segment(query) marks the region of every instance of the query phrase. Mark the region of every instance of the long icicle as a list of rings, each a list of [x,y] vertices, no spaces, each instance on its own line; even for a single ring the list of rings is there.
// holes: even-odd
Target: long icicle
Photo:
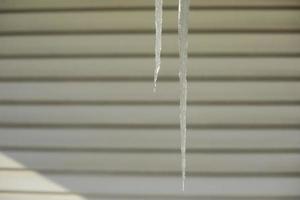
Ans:
[[[185,176],[186,166],[186,120],[187,98],[187,70],[188,48],[188,19],[190,0],[179,0],[178,17],[178,23],[179,45],[179,54],[180,64],[179,68],[180,88],[180,124],[181,146],[181,153],[182,159],[181,163],[182,171],[182,189],[184,192],[185,186],[185,180],[186,174]]]
[[[158,75],[160,69],[161,61],[161,46],[162,28],[162,20],[163,4],[163,0],[155,0],[155,26],[156,30],[155,49],[155,62],[154,81],[154,86],[153,90],[155,93],[156,89],[156,86]]]

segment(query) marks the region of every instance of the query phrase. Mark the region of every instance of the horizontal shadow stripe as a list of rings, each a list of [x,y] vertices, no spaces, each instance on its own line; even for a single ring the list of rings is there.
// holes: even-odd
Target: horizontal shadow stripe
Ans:
[[[153,76],[117,76],[95,77],[88,76],[82,77],[57,77],[53,76],[49,77],[41,76],[43,77],[0,77],[0,83],[3,82],[126,82],[124,81],[133,82],[153,82]],[[278,76],[230,76],[207,76],[203,77],[189,76],[186,78],[191,82],[250,82],[254,81],[267,82],[290,81],[295,82],[300,80],[300,76],[293,76],[285,77],[287,76],[282,77]],[[176,76],[159,76],[159,82],[176,82],[180,79]]]
[[[0,172],[2,171],[19,172],[34,171],[39,173],[43,175],[65,175],[88,176],[92,176],[90,175],[97,176],[139,176],[145,177],[149,176],[170,177],[176,177],[180,175],[182,171],[130,171],[108,170],[49,170],[41,170],[33,168],[27,169],[0,168]],[[200,177],[213,177],[220,178],[253,177],[270,177],[268,178],[277,177],[283,177],[300,178],[300,172],[277,172],[279,173],[273,172],[188,172],[187,170],[186,174],[187,176]]]
[[[67,197],[67,196],[72,195],[78,195],[83,196],[87,198],[99,198],[110,199],[110,198],[114,199],[118,199],[122,200],[123,198],[127,200],[128,199],[138,200],[142,199],[149,200],[162,199],[171,200],[175,199],[176,200],[197,200],[201,199],[218,200],[270,200],[299,200],[300,196],[269,196],[271,197],[265,196],[255,196],[251,195],[250,197],[248,196],[232,196],[228,195],[224,196],[219,196],[189,195],[190,196],[184,195],[166,195],[144,194],[111,194],[107,193],[105,194],[101,193],[95,194],[97,193],[90,194],[92,193],[75,193],[67,191],[62,192],[48,191],[31,191],[9,190],[0,190],[0,194],[8,194],[31,195],[50,195],[48,196],[57,195],[63,195]]]
[[[53,31],[49,30],[43,31],[44,30],[24,31],[5,31],[3,33],[0,29],[0,37],[3,36],[7,37],[8,36],[39,36],[44,35],[42,36],[71,35],[102,35],[100,34],[108,35],[106,34],[115,35],[128,35],[139,34],[137,35],[146,34],[155,34],[155,29],[141,30],[126,30],[122,29],[118,30],[113,30],[69,30],[71,31],[63,30],[57,30]],[[209,29],[193,29],[189,30],[189,33],[194,34],[199,34],[203,33],[210,34],[271,34],[300,34],[300,29],[283,29],[278,28],[276,29],[263,29],[265,28],[257,29],[243,29],[235,28],[237,29],[228,28],[224,28],[220,29],[216,28]],[[179,31],[175,29],[170,29],[165,31],[164,29],[163,34],[175,34]]]
[[[25,147],[13,146],[0,146],[0,151],[3,153],[12,151],[19,152],[23,152],[32,153],[36,152],[41,153],[53,152],[72,153],[101,153],[122,154],[126,154],[130,153],[139,154],[157,154],[161,153],[176,154],[180,153],[179,147],[176,149],[152,148],[92,148],[70,147]],[[298,148],[284,148],[286,149],[281,148],[277,149],[275,148],[271,149],[257,148],[253,149],[237,148],[203,148],[199,149],[195,148],[187,148],[187,153],[190,154],[300,154],[300,147]]]
[[[77,59],[88,58],[154,58],[154,54],[124,54],[126,53],[118,54],[57,54],[51,53],[53,54],[44,54],[40,55],[36,54],[12,54],[6,55],[0,54],[0,59],[47,59],[54,58],[52,59],[67,58]],[[298,53],[292,53],[280,52],[278,53],[208,53],[194,54],[190,53],[189,56],[191,58],[275,58],[300,58],[300,52]],[[179,54],[162,54],[161,58],[177,58]]]
[[[70,8],[72,7],[66,8],[39,8],[9,9],[0,9],[0,14],[13,13],[45,13],[68,12],[91,12],[100,11],[104,12],[121,11],[154,11],[155,7],[153,2],[153,6],[135,6],[129,7],[131,6],[125,7],[126,6],[118,7],[92,7]],[[192,6],[191,5],[190,10],[231,10],[267,10],[265,11],[271,10],[269,11],[278,10],[298,10],[300,9],[300,5],[294,6],[289,6],[285,5],[279,6],[244,6],[232,6],[216,5],[214,6]],[[163,8],[165,11],[170,10],[178,10],[178,6],[164,6]]]
[[[0,128],[36,128],[41,129],[39,128],[54,129],[111,129],[159,129],[168,130],[179,129],[179,124],[166,124],[162,125],[158,124],[58,124],[50,123],[52,124],[40,123],[37,124],[33,123],[0,123]],[[300,121],[299,124],[207,124],[203,125],[195,124],[187,124],[187,129],[204,130],[232,129],[237,130],[241,129],[244,130],[258,130],[273,129],[277,129],[300,130]]]
[[[125,105],[129,106],[142,105],[148,106],[157,105],[164,105],[166,106],[179,105],[179,101],[159,101],[155,100],[151,101],[124,101],[120,100],[96,101],[81,101],[73,100],[75,101],[69,100],[65,101],[55,100],[51,100],[49,101],[45,100],[38,101],[40,100],[0,100],[0,105],[14,106],[21,105],[30,105],[34,106],[35,105],[40,106],[38,105],[57,106],[72,106],[76,105],[80,106],[84,105],[97,106],[95,105],[104,106]],[[230,101],[226,101],[220,100],[222,101],[188,101],[189,106],[197,105],[216,106],[222,106],[226,105],[235,106],[239,106],[243,105],[248,106],[287,106],[296,106],[300,105],[300,101],[295,100],[295,101],[276,100],[272,101],[263,101],[265,100],[259,101],[236,101],[234,100]]]

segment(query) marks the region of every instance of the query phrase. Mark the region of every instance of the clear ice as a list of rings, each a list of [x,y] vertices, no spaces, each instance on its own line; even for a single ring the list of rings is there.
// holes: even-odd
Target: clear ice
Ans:
[[[182,189],[184,192],[185,186],[185,182],[186,174],[185,176],[186,166],[186,120],[187,98],[187,70],[188,48],[188,19],[190,0],[179,0],[178,17],[178,24],[179,46],[179,57],[180,63],[179,68],[180,90],[180,124],[181,146],[181,152],[182,182]]]
[[[162,23],[163,2],[163,0],[155,0],[155,26],[156,30],[155,49],[155,62],[154,81],[154,86],[153,90],[155,93],[156,89],[156,86],[158,75],[160,69],[161,61],[161,49]]]
[[[180,63],[179,68],[180,90],[180,124],[181,146],[181,153],[182,183],[182,190],[184,191],[185,187],[186,169],[186,121],[187,99],[187,70],[188,48],[188,20],[190,0],[179,0],[178,13],[178,32],[179,38],[178,36],[179,46],[179,57]],[[161,52],[162,20],[163,4],[163,0],[155,0],[155,26],[156,30],[155,51],[155,61],[154,82],[154,86],[153,90],[155,93],[158,74],[160,69],[161,59]]]

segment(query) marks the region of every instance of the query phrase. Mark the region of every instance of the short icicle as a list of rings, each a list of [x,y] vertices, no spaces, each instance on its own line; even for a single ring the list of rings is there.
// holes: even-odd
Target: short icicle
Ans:
[[[153,90],[155,93],[156,89],[156,85],[160,68],[161,62],[161,50],[162,26],[162,22],[163,4],[163,0],[155,0],[155,26],[156,30],[155,48],[155,62],[154,81],[154,85]]]
[[[178,15],[178,24],[179,46],[179,54],[180,64],[179,68],[180,90],[180,124],[181,146],[181,153],[182,159],[181,163],[182,171],[182,190],[184,191],[185,187],[185,183],[186,173],[185,175],[186,167],[186,120],[187,98],[187,70],[188,48],[188,20],[190,0],[179,0]]]

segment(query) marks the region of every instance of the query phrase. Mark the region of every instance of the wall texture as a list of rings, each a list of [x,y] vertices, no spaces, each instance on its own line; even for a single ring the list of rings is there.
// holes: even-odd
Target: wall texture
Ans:
[[[152,92],[154,64],[154,1],[146,0],[0,0],[0,199],[11,200],[89,200],[108,199],[112,200],[145,199],[157,200],[168,199],[235,200],[291,200],[300,199],[300,0],[192,0],[190,16],[190,56],[189,60],[187,170],[186,192],[181,192],[178,88],[177,5],[175,0],[165,0],[162,65],[156,94]]]

